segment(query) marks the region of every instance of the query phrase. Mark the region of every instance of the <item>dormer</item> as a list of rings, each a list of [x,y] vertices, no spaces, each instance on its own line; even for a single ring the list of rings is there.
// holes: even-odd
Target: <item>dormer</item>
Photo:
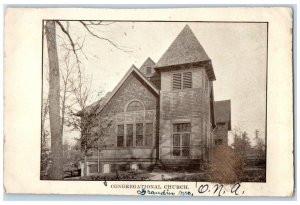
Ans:
[[[155,62],[149,57],[148,57],[139,69],[143,74],[145,77],[149,78],[153,76],[155,72],[154,68],[155,64]]]
[[[156,86],[156,88],[160,89],[161,85],[160,75],[158,74],[154,68],[155,66],[155,62],[149,57],[148,57],[139,69],[144,76],[152,83]]]

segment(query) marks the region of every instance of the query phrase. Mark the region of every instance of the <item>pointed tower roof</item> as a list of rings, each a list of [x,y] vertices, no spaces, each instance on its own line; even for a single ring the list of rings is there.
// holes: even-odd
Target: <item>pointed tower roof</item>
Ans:
[[[188,25],[186,25],[183,29],[175,39],[167,50],[162,56],[159,60],[156,65],[156,70],[160,70],[160,68],[178,65],[194,63],[205,63],[212,64],[210,63],[210,59],[202,46]],[[215,79],[214,74],[212,70],[212,79]],[[209,65],[212,68],[209,68],[209,69],[213,68]]]
[[[186,25],[183,29],[172,43],[170,46],[157,63],[156,67],[162,67],[180,64],[184,64],[202,61],[205,61],[210,60],[204,49],[188,25]]]

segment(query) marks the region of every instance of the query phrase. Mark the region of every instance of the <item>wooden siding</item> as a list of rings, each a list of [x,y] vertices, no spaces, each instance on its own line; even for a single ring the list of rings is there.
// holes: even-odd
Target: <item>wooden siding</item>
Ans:
[[[208,156],[204,156],[207,152],[210,132],[209,107],[209,85],[205,70],[199,67],[197,68],[191,68],[173,71],[163,72],[161,74],[161,84],[160,107],[161,105],[160,114],[160,141],[159,158],[163,160],[166,159],[178,159],[186,157],[173,156],[172,152],[173,146],[173,139],[172,135],[173,124],[179,122],[187,122],[191,123],[190,152],[189,159],[204,159]],[[192,88],[180,89],[173,89],[173,74],[178,73],[179,72],[192,72]]]

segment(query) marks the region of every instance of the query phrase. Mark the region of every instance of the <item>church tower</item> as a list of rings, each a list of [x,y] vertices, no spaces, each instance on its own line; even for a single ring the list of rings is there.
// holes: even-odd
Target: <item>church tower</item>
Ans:
[[[216,79],[212,65],[211,60],[206,53],[204,49],[188,25],[186,25],[159,60],[155,66],[155,71],[160,74],[161,79],[160,98],[160,122],[159,145],[159,158],[161,162],[167,165],[177,164],[186,165],[197,168],[209,160],[210,156],[211,136],[212,131],[215,126],[214,117],[213,81]]]

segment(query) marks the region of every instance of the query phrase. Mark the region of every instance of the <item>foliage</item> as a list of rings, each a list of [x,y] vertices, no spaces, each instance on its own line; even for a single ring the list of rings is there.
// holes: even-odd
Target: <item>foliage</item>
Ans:
[[[243,176],[242,181],[245,182],[266,182],[266,170],[264,169],[259,169],[255,170],[245,170]]]
[[[206,173],[200,173],[188,174],[184,173],[180,176],[177,176],[167,180],[170,181],[198,181],[196,182],[207,181],[208,179],[208,177]]]
[[[264,139],[260,138],[261,137],[256,137],[255,140],[255,144],[256,142],[255,148],[254,146],[255,151],[259,157],[259,158],[264,159],[265,159],[265,149],[266,151],[265,143]]]
[[[76,169],[78,166],[78,160],[79,162],[82,158],[82,154],[80,150],[78,150],[76,145],[72,146],[67,145],[69,144],[64,144],[63,147],[63,158],[64,170],[69,170]]]
[[[49,171],[51,164],[51,152],[47,146],[46,146],[44,142],[42,142],[41,157],[41,169],[40,178],[43,179],[47,179],[51,176],[49,176]]]
[[[241,156],[246,157],[247,152],[249,151],[251,147],[250,140],[247,133],[245,132],[240,133],[236,132],[234,134],[234,141],[232,145],[232,146],[235,151],[236,152],[240,154]]]
[[[233,150],[233,149],[226,145],[219,145],[221,146],[217,146],[213,149],[212,158],[212,162],[209,167],[208,173],[209,177],[209,181],[214,182],[227,184],[228,183],[233,183],[241,181],[243,175],[244,167],[244,158],[238,153]]]
[[[89,176],[83,177],[82,176],[81,180],[86,180],[101,181],[105,181],[122,180],[126,181],[137,180],[149,180],[152,175],[148,172],[144,171],[121,171],[117,172],[111,173],[106,174],[100,173]]]

